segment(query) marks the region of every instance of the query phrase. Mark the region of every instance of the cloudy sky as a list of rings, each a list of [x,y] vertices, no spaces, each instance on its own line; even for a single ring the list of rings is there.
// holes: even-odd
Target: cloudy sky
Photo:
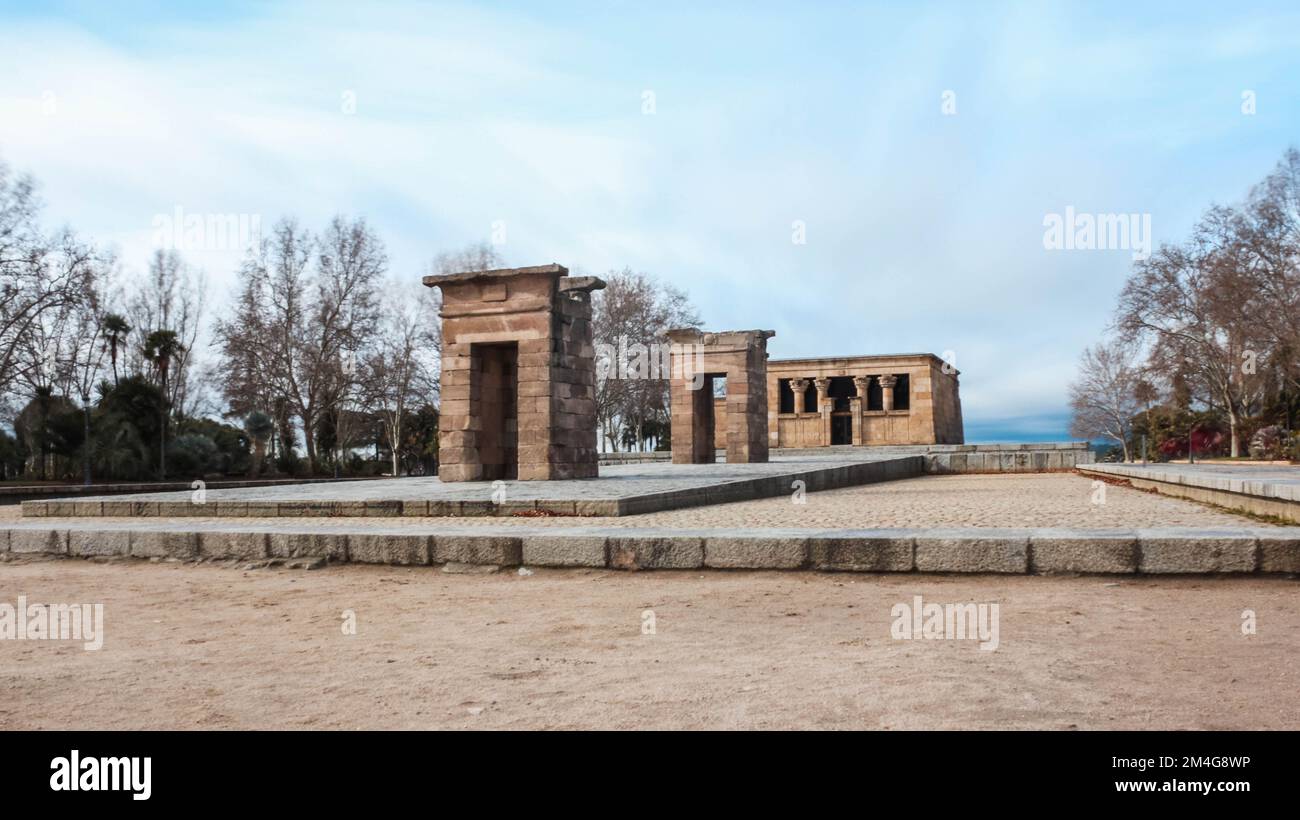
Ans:
[[[158,214],[245,214],[269,224],[284,213],[321,226],[335,213],[367,216],[389,245],[393,273],[414,282],[434,253],[494,237],[509,264],[559,263],[593,275],[624,266],[651,273],[688,290],[710,329],[774,328],[774,357],[950,350],[960,370],[968,441],[1066,438],[1065,390],[1080,350],[1103,333],[1134,249],[1045,249],[1044,219],[1063,213],[1149,215],[1155,242],[1179,240],[1206,205],[1237,201],[1300,137],[1300,8],[1294,4],[1080,3],[531,3],[39,3],[0,2],[0,159],[40,180],[49,219],[116,247],[128,271],[140,271],[152,250]],[[239,252],[208,247],[185,254],[209,276],[218,307],[228,291]]]

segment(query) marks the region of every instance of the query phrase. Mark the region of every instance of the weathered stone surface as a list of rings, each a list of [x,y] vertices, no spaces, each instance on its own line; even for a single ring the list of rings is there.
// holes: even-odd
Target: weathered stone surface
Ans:
[[[620,511],[620,502],[614,499],[594,501],[574,501],[575,516],[617,516]]]
[[[704,567],[731,569],[798,569],[804,567],[808,560],[808,538],[799,536],[771,537],[757,535],[734,537],[709,537],[704,539]]]
[[[348,553],[350,560],[356,562],[407,565],[419,565],[428,564],[430,560],[430,536],[426,535],[374,533],[361,535],[353,534],[348,535]]]
[[[1029,537],[1026,531],[990,530],[943,530],[919,531],[916,539],[915,562],[916,570],[924,572],[1021,573],[1028,570]]]
[[[603,536],[587,536],[567,535],[546,535],[526,536],[522,537],[522,563],[526,565],[554,567],[605,567],[607,562],[607,538]]]
[[[235,558],[240,559],[263,558],[268,557],[267,532],[199,532],[199,556],[210,558]]]
[[[57,554],[67,554],[67,531],[57,530],[12,529],[9,533],[9,551],[13,553],[21,553],[34,554],[38,553]]]
[[[1081,573],[1132,573],[1137,571],[1138,559],[1138,538],[1136,532],[1071,530],[1035,530],[1030,535],[1031,570],[1040,573],[1074,572]]]
[[[485,564],[472,564],[456,562],[449,562],[441,566],[441,572],[449,574],[483,575],[488,574],[494,574],[498,572],[500,568],[498,565]]]
[[[288,533],[271,531],[269,535],[269,556],[282,558],[323,557],[339,561],[348,560],[347,542],[349,538],[344,534],[322,533]]]
[[[592,337],[590,292],[605,285],[594,277],[567,278],[567,270],[558,264],[424,278],[424,284],[443,289],[442,423],[439,431],[441,479],[450,482],[518,479],[522,481],[594,476],[597,470],[595,447],[595,352]]]
[[[703,566],[704,551],[702,538],[685,536],[679,537],[660,537],[648,536],[634,537],[612,536],[608,540],[609,566],[615,569],[635,570],[642,569],[693,569]]]
[[[475,535],[434,535],[433,550],[433,559],[435,563],[445,563],[450,562],[472,564],[490,564],[502,566],[511,566],[518,565],[522,558],[521,537],[487,534]]]
[[[877,530],[839,533],[832,536],[814,535],[809,541],[810,563],[813,569],[824,571],[862,571],[903,572],[912,571],[914,564],[914,537],[909,533],[902,531]]]
[[[465,517],[484,517],[495,516],[497,513],[497,505],[490,500],[464,500],[459,503],[459,515]]]
[[[727,463],[762,463],[769,459],[769,447],[767,417],[766,340],[775,335],[773,331],[751,330],[712,333],[686,328],[671,331],[669,387],[673,428],[672,453],[673,463],[714,463],[716,448],[725,446]],[[725,376],[727,383],[725,409],[716,407],[712,389],[714,374]]]
[[[161,531],[149,530],[131,530],[129,538],[131,556],[146,558],[156,557],[163,558],[192,558],[198,556],[198,534],[194,532]]]
[[[1175,535],[1166,530],[1140,530],[1138,534],[1140,547],[1140,571],[1149,574],[1182,573],[1224,573],[1253,572],[1257,566],[1257,542],[1253,534],[1226,531],[1180,532]]]
[[[1259,568],[1261,572],[1280,573],[1300,573],[1300,528],[1288,528],[1280,531],[1266,530],[1257,531],[1259,551]]]
[[[280,517],[330,517],[337,513],[336,505],[328,501],[278,503],[276,515]]]
[[[403,502],[399,501],[385,500],[387,501],[367,501],[364,505],[364,517],[397,517],[402,515],[402,510]]]
[[[130,555],[129,530],[110,530],[92,531],[72,530],[68,532],[69,542],[69,554],[77,556],[114,555]]]

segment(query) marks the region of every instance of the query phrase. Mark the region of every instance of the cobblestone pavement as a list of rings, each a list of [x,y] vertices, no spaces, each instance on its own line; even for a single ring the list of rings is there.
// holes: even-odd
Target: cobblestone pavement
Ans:
[[[1104,503],[1094,503],[1097,490],[1092,480],[1075,474],[1053,474],[929,476],[806,494],[802,505],[784,497],[618,517],[500,517],[327,519],[333,524],[361,521],[388,529],[445,521],[449,527],[484,526],[572,527],[582,525],[630,528],[888,528],[973,527],[1026,528],[1030,527],[1121,528],[1198,527],[1267,527],[1265,523],[1193,502],[1105,484]],[[285,524],[286,519],[244,518],[223,520],[243,526]],[[196,523],[223,519],[138,519],[151,525],[166,521]],[[18,517],[17,506],[0,507],[0,517]],[[32,520],[52,524],[63,519],[45,518]],[[109,522],[115,519],[79,519]]]

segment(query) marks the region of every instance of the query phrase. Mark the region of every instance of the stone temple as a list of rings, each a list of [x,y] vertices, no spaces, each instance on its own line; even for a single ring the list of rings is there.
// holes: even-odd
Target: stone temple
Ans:
[[[549,265],[425,276],[424,285],[441,288],[443,341],[439,471],[441,482],[594,478],[598,474],[595,353],[590,292],[606,287],[597,277],[570,277],[563,265]],[[725,450],[727,463],[765,463],[776,448],[964,443],[957,371],[932,354],[769,360],[766,346],[773,330],[708,331],[686,329],[670,331],[670,388],[673,464],[714,463],[717,449]],[[725,397],[714,396],[717,382],[725,382]]]
[[[804,448],[843,445],[869,446],[879,445],[958,444],[965,443],[957,371],[942,359],[931,354],[886,355],[769,360],[766,369],[767,420],[766,429],[770,448]],[[726,414],[733,412],[731,402],[718,397],[714,415],[719,430],[727,430]],[[715,448],[726,448],[726,438],[716,435]]]

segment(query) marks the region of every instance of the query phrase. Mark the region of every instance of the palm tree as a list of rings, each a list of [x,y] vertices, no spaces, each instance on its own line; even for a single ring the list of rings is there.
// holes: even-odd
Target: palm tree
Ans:
[[[117,368],[118,352],[131,330],[130,325],[124,317],[115,313],[111,313],[104,316],[103,321],[103,330],[110,355],[114,380],[114,385],[118,384],[118,373]]]
[[[250,477],[256,478],[264,458],[266,442],[274,432],[274,423],[268,414],[255,410],[245,419],[244,428],[253,443],[254,449],[253,463],[250,468]]]
[[[160,478],[166,478],[166,469],[165,446],[167,423],[167,409],[169,405],[168,376],[171,363],[175,356],[183,350],[176,332],[169,330],[159,330],[151,333],[146,339],[143,352],[146,359],[154,364],[157,371],[163,398],[160,429]]]

